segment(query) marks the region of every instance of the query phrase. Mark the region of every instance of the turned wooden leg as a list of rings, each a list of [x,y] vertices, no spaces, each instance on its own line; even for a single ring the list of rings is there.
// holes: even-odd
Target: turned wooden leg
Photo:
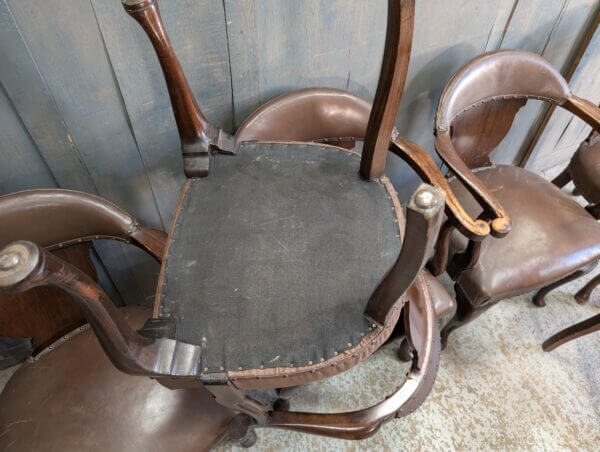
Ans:
[[[229,427],[227,437],[231,440],[239,443],[243,447],[247,448],[251,447],[256,443],[257,437],[256,433],[254,429],[256,425],[256,420],[245,414],[238,414],[233,418]]]
[[[571,177],[569,171],[569,167],[567,166],[559,175],[552,180],[552,183],[558,187],[561,188],[563,187],[571,181]]]
[[[548,293],[557,288],[578,278],[588,272],[584,269],[580,269],[564,278],[558,281],[548,285],[538,290],[534,296],[532,301],[535,306],[540,307],[546,307],[545,297]]]
[[[413,358],[414,354],[414,350],[407,339],[405,338],[404,337],[401,344],[397,354],[398,358],[401,362],[411,362]]]
[[[490,307],[496,303],[490,302],[482,306],[473,306],[468,299],[463,293],[459,285],[456,283],[454,287],[456,295],[457,307],[455,315],[451,318],[443,328],[441,332],[441,340],[442,350],[445,349],[450,333],[464,325],[470,322],[476,318]]]
[[[578,304],[584,304],[588,302],[592,292],[600,283],[600,274],[593,278],[581,289],[575,294],[575,299]]]
[[[567,328],[557,333],[545,341],[542,345],[544,351],[548,352],[565,343],[577,338],[600,330],[600,313],[594,316]]]

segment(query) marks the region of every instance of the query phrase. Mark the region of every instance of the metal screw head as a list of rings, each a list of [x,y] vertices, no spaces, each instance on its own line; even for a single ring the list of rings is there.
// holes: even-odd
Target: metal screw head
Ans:
[[[6,271],[11,269],[17,266],[20,261],[20,257],[18,253],[14,252],[6,252],[0,256],[0,270]]]
[[[414,199],[415,205],[419,208],[423,209],[427,209],[432,207],[436,205],[436,199],[435,195],[430,189],[424,188],[415,194]]]

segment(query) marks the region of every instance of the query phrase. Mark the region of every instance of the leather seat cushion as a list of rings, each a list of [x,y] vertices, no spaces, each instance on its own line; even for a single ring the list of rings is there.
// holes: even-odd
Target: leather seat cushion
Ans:
[[[559,280],[600,258],[600,224],[571,197],[543,178],[522,168],[504,165],[479,169],[476,174],[497,198],[512,220],[512,229],[508,235],[500,239],[489,237],[484,240],[478,261],[473,268],[460,274],[456,282],[473,305],[479,305],[527,292]],[[449,183],[458,199],[472,217],[477,217],[482,210],[471,195],[458,180],[454,179]],[[466,249],[466,240],[460,233],[454,233],[450,243],[451,256]]]
[[[569,172],[576,187],[590,204],[596,204],[600,203],[600,139],[596,138],[591,145],[582,145],[574,155],[569,166]]]
[[[245,142],[235,156],[217,155],[211,162],[211,173],[207,178],[189,180],[171,231],[159,297],[161,314],[176,318],[176,340],[203,345],[202,366],[207,374],[244,370],[305,366],[329,359],[358,344],[374,327],[363,313],[370,296],[398,256],[401,244],[398,216],[386,185],[379,181],[364,181],[358,175],[360,156],[334,147],[313,144]]]

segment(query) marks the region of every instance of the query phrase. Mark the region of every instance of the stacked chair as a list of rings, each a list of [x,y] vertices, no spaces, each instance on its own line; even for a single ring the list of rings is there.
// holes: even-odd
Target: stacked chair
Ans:
[[[73,330],[20,367],[0,395],[0,444],[23,450],[47,449],[54,450],[205,450],[228,438],[248,448],[256,442],[256,428],[278,428],[347,439],[363,439],[375,434],[384,422],[410,414],[424,402],[435,381],[441,350],[451,332],[503,298],[539,288],[535,301],[540,306],[547,291],[590,270],[600,258],[600,227],[594,217],[554,185],[520,168],[490,164],[489,155],[507,132],[519,108],[528,97],[556,102],[599,129],[600,111],[596,106],[572,94],[563,78],[539,56],[519,51],[500,51],[482,55],[466,65],[453,77],[442,94],[436,120],[436,150],[453,175],[445,178],[430,155],[417,144],[402,138],[393,130],[409,63],[414,19],[414,0],[389,0],[384,59],[373,105],[347,92],[325,88],[304,89],[272,99],[249,116],[234,136],[208,122],[195,100],[160,17],[157,0],[122,0],[125,11],[142,26],[155,50],[166,81],[180,137],[185,179],[168,234],[142,226],[129,214],[99,197],[66,190],[33,190],[0,197],[0,220],[11,227],[0,243],[0,292],[23,297],[49,287],[63,292],[90,324]],[[374,353],[397,332],[406,337],[401,353],[412,361],[406,380],[381,402],[367,408],[338,413],[298,412],[290,410],[293,388],[343,373]],[[55,250],[100,239],[120,240],[142,248],[162,264],[153,311],[137,307],[117,308],[91,273],[67,262]],[[388,151],[405,160],[423,180],[404,210],[384,170]],[[456,303],[434,277],[446,271],[455,280]],[[548,347],[598,327],[587,325],[552,342]]]
[[[440,349],[437,307],[442,313],[452,312],[453,302],[423,267],[433,252],[444,209],[471,238],[482,238],[490,231],[487,221],[473,220],[455,203],[444,204],[448,187],[429,155],[420,146],[397,137],[390,139],[406,75],[411,48],[414,2],[410,0],[389,0],[385,54],[374,104],[367,119],[368,103],[346,93],[328,89],[304,90],[275,99],[252,114],[233,137],[208,122],[194,99],[162,23],[156,0],[123,0],[124,9],[144,27],[156,51],[165,76],[181,140],[185,181],[167,240],[160,232],[147,230],[122,211],[114,221],[134,222],[119,234],[94,230],[66,231],[61,242],[92,238],[119,238],[143,247],[161,261],[161,270],[153,315],[132,308],[117,309],[96,281],[43,248],[43,239],[26,231],[0,251],[0,290],[16,293],[49,285],[66,291],[88,320],[90,328],[74,333],[21,367],[8,384],[0,401],[0,423],[11,426],[25,415],[37,421],[10,428],[0,440],[21,448],[69,449],[76,445],[104,449],[131,449],[166,443],[181,450],[207,448],[226,437],[249,447],[255,442],[255,427],[275,427],[356,440],[373,435],[384,421],[410,414],[424,401],[435,380]],[[372,355],[391,335],[401,318],[414,356],[408,379],[385,400],[369,408],[343,413],[290,412],[286,389],[339,374]],[[388,149],[425,174],[432,185],[423,184],[414,194],[404,215],[395,191],[384,174]],[[27,382],[45,365],[57,367],[48,384],[29,391]],[[98,349],[82,352],[94,332],[108,359],[98,358]],[[84,210],[69,214],[84,223],[90,214]],[[70,192],[76,202],[88,196]],[[81,416],[81,399],[90,415]],[[116,432],[99,440],[98,432]],[[60,423],[51,414],[61,411]],[[161,428],[147,429],[146,422]],[[108,367],[109,360],[121,373]]]

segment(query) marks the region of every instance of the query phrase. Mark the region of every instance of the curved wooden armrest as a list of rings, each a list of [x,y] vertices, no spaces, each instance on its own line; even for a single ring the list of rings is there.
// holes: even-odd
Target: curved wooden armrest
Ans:
[[[580,337],[600,330],[600,314],[598,314],[581,322],[575,324],[560,331],[549,338],[542,344],[543,350],[547,352],[551,351],[561,345],[565,343]]]
[[[22,292],[34,287],[48,285],[54,286],[64,290],[71,295],[74,303],[81,308],[106,353],[116,367],[125,373],[150,376],[173,376],[179,375],[194,376],[200,374],[201,347],[182,343],[168,338],[152,339],[145,337],[131,329],[119,311],[102,289],[90,278],[81,271],[51,254],[32,242],[18,241],[10,244],[0,251],[0,292]]]
[[[455,196],[446,179],[442,174],[431,156],[418,144],[398,136],[392,139],[389,150],[404,160],[419,176],[424,181],[439,188],[445,193],[446,201],[446,214],[453,220],[452,223],[468,238],[474,240],[481,240],[490,233],[490,227],[485,221],[471,218]]]
[[[562,105],[562,107],[576,115],[593,127],[596,131],[600,131],[600,108],[596,105],[585,99],[580,98],[575,95],[570,93],[566,100]]]
[[[459,156],[453,146],[449,130],[437,130],[435,145],[438,154],[446,164],[450,167],[465,186],[482,206],[485,213],[491,217],[491,234],[495,237],[499,238],[504,236],[511,230],[511,222],[509,217],[501,205],[480,180],[465,164]]]
[[[418,309],[423,315],[425,330],[419,333],[422,338],[423,348],[415,344],[416,352],[411,368],[404,383],[392,394],[383,401],[368,408],[352,412],[338,413],[315,413],[280,411],[269,412],[266,422],[267,426],[278,427],[346,439],[363,439],[375,433],[383,423],[395,417],[402,417],[411,413],[421,405],[431,390],[437,373],[440,354],[440,343],[438,323],[431,297],[419,297],[420,306],[412,306],[409,301],[409,309]],[[415,284],[424,284],[423,277],[419,276]],[[409,330],[408,337],[412,336]]]

